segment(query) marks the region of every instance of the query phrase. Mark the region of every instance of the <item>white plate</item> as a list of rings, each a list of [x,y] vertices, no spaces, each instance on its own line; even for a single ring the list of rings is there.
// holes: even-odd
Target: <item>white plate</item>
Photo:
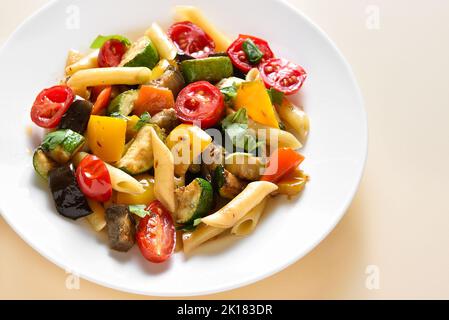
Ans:
[[[146,262],[135,247],[129,254],[116,253],[109,250],[102,236],[94,233],[85,222],[70,222],[57,214],[45,185],[33,172],[30,150],[41,140],[42,132],[33,125],[31,137],[25,133],[31,125],[29,110],[36,95],[41,89],[54,85],[61,77],[67,52],[71,48],[86,50],[92,40],[99,34],[126,34],[135,38],[156,20],[168,26],[171,21],[172,6],[188,2],[177,0],[161,1],[129,0],[125,3],[115,4],[107,0],[90,1],[72,0],[53,1],[29,19],[15,32],[0,53],[1,79],[0,156],[0,207],[4,218],[25,241],[52,262],[89,280],[115,289],[142,294],[164,296],[183,296],[205,294],[227,290],[249,284],[278,272],[302,257],[318,244],[334,227],[344,214],[354,195],[362,174],[367,148],[367,125],[361,95],[349,65],[326,35],[309,20],[284,2],[272,0],[228,1],[189,0],[188,4],[198,5],[219,28],[234,38],[240,33],[253,34],[268,40],[276,53],[300,64],[308,71],[309,76],[302,90],[301,100],[311,119],[311,134],[307,145],[303,152],[307,159],[302,166],[312,178],[301,198],[290,201],[280,198],[272,204],[254,234],[242,239],[229,237],[207,244],[188,259],[178,253],[167,264],[155,265]],[[76,26],[73,15],[80,17],[80,29],[66,28]]]

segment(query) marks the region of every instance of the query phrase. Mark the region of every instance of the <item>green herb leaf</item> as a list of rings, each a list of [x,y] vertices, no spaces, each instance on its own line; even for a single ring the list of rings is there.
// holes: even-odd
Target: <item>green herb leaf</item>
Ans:
[[[57,146],[62,144],[65,139],[67,134],[69,130],[59,130],[57,131],[51,132],[46,135],[43,141],[41,146],[44,151],[50,151],[54,150]]]
[[[221,91],[225,98],[225,102],[227,103],[232,101],[236,98],[237,94],[237,86],[235,83],[231,86],[222,88],[220,91]]]
[[[195,219],[193,223],[194,228],[195,227],[202,223],[202,218],[198,218],[200,219]]]
[[[101,48],[104,44],[104,43],[108,41],[108,40],[115,39],[120,41],[127,46],[130,46],[131,44],[130,40],[123,36],[119,35],[111,35],[107,36],[99,35],[92,43],[90,47],[92,49],[97,49]]]
[[[246,55],[249,62],[253,64],[256,64],[260,62],[260,61],[263,57],[263,53],[251,39],[247,39],[242,43],[242,48]]]
[[[129,205],[129,208],[130,212],[142,218],[143,218],[150,213],[146,210],[146,206],[144,205]]]
[[[284,95],[285,94],[273,88],[269,89],[267,89],[267,91],[270,97],[272,104],[277,105],[281,105],[283,101]]]
[[[248,152],[252,152],[258,148],[260,144],[258,143],[256,138],[248,129],[248,119],[247,112],[245,108],[241,108],[235,113],[225,118],[222,122],[222,127],[225,133],[229,138],[237,149],[238,150],[242,150]]]
[[[134,130],[139,131],[144,125],[149,123],[151,119],[151,117],[149,113],[148,112],[144,112],[140,117],[139,121],[136,124],[134,128]]]

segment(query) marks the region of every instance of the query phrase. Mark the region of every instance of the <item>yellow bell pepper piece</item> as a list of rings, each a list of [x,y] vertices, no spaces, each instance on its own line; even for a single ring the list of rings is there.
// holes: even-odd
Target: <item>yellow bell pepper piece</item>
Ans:
[[[125,120],[116,118],[100,116],[91,116],[89,121],[87,134],[89,147],[93,154],[94,154],[106,162],[116,162],[122,157],[125,146],[125,140],[127,124]]]
[[[256,80],[258,81],[246,82],[242,83],[238,90],[235,105],[237,109],[243,108],[247,108],[248,115],[251,119],[261,124],[276,128],[279,128],[279,124],[277,120],[276,113],[266,89],[262,81]]]
[[[189,167],[193,162],[209,145],[212,141],[212,137],[200,128],[196,126],[185,124],[181,124],[172,131],[166,140],[167,147],[172,151],[175,161],[175,174],[178,176],[184,176]]]
[[[132,205],[149,205],[152,201],[156,200],[154,192],[154,178],[147,174],[144,174],[139,176],[135,177],[142,185],[145,191],[141,194],[133,194],[118,192],[117,195],[116,202],[117,204]]]
[[[168,60],[164,59],[163,59],[159,61],[159,62],[152,70],[152,75],[151,73],[150,81],[156,80],[160,78],[164,73],[170,65],[170,63]]]

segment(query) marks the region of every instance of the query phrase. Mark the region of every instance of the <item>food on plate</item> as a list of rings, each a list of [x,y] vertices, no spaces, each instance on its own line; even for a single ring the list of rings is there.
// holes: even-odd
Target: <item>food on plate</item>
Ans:
[[[166,31],[155,21],[140,38],[133,39],[120,35],[100,35],[91,42],[91,52],[84,53],[72,50],[68,53],[64,82],[39,92],[30,110],[31,121],[46,131],[43,140],[34,153],[32,161],[37,174],[47,181],[57,212],[64,217],[75,220],[85,218],[95,231],[106,233],[111,250],[127,252],[136,244],[144,258],[151,263],[162,263],[168,260],[180,245],[187,254],[202,244],[222,234],[245,236],[254,231],[272,197],[284,195],[285,202],[303,191],[309,179],[301,166],[305,158],[299,151],[307,139],[310,128],[309,119],[304,111],[293,103],[290,97],[301,89],[307,77],[306,71],[299,65],[278,56],[267,40],[255,35],[241,34],[233,41],[207,20],[201,11],[192,6],[178,6],[175,21]]]

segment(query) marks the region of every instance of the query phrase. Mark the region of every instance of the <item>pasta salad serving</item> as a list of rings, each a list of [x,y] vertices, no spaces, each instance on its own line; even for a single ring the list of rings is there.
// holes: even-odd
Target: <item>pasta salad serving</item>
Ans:
[[[196,7],[177,6],[175,22],[165,31],[157,22],[152,24],[142,37],[133,41],[122,35],[100,35],[92,42],[90,52],[69,51],[64,80],[58,85],[45,89],[37,95],[31,110],[31,120],[45,131],[45,137],[32,156],[36,173],[47,181],[58,213],[64,217],[75,220],[85,218],[97,232],[106,232],[110,249],[125,252],[137,244],[144,258],[153,263],[161,263],[170,258],[177,249],[189,253],[202,244],[224,233],[240,236],[253,232],[271,197],[284,195],[286,200],[301,193],[309,178],[299,167],[305,158],[298,152],[309,135],[309,119],[302,109],[296,106],[287,98],[300,90],[308,75],[300,65],[277,56],[267,41],[252,35],[239,35],[233,42],[209,22]]]

